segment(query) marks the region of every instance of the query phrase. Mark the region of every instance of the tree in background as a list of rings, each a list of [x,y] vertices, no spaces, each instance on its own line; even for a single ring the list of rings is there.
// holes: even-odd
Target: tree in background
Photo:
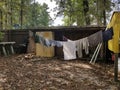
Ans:
[[[48,12],[47,13],[48,6],[45,4],[42,5],[36,2],[34,1],[36,0],[4,0],[0,1],[0,29],[14,29],[12,28],[19,29],[32,28],[43,26],[48,26],[51,19]]]
[[[55,4],[58,4],[58,8],[55,10],[59,10],[59,13],[57,13],[64,16],[64,19],[63,20],[65,25],[70,26],[76,24],[77,24],[77,26],[95,25],[106,25],[106,20],[110,17],[108,16],[112,9],[111,8],[111,0],[53,0],[57,3]]]
[[[37,28],[43,26],[49,26],[51,21],[51,20],[48,10],[47,12],[48,7],[47,4],[44,4],[42,5],[36,2],[34,1],[36,0],[1,0],[0,3],[0,29],[14,29],[12,28],[18,29],[33,28]],[[63,15],[64,17],[63,22],[64,20],[64,25],[67,26],[75,25],[80,26],[93,25],[97,25],[101,26],[102,25],[106,25],[106,21],[109,17],[109,13],[110,13],[112,9],[111,8],[111,0],[52,0],[50,1],[55,1],[58,6],[59,7],[55,8],[56,12],[57,10],[59,11],[57,15],[55,16]]]
[[[47,4],[43,3],[45,4],[41,5],[39,3],[35,3],[31,4],[31,5],[29,13],[33,13],[28,15],[30,16],[28,16],[29,18],[28,17],[29,24],[28,22],[26,26],[29,27],[33,28],[34,27],[39,28],[37,27],[44,26],[49,26],[50,24],[51,19],[49,15],[49,12],[47,12],[48,7]],[[30,18],[32,19],[29,19]]]
[[[95,0],[93,1],[91,0],[90,5],[91,3],[90,7],[90,11],[89,11],[92,16],[91,15],[92,19],[92,22],[95,23],[97,23],[95,24],[101,26],[102,25],[106,25],[106,20],[109,19],[110,15],[109,17],[109,13],[113,10],[111,8],[112,4],[111,0]],[[95,5],[92,5],[93,4]]]

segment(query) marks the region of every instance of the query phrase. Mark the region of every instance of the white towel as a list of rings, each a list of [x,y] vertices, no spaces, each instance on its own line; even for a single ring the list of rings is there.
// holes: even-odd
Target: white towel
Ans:
[[[76,45],[75,41],[71,41],[67,42],[64,42],[63,45],[63,50],[64,56],[64,60],[69,60],[76,59]]]

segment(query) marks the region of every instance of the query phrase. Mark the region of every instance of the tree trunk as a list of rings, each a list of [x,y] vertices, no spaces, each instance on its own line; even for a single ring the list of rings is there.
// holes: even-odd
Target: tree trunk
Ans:
[[[104,0],[104,6],[103,15],[104,21],[104,25],[106,25],[106,13],[105,9],[106,5],[106,0]]]
[[[3,14],[1,10],[0,11],[0,29],[3,29]]]
[[[12,14],[13,16],[12,12],[13,14],[12,10],[13,12],[13,7],[12,2],[13,4],[12,0],[11,1],[11,3],[10,8],[11,6],[10,11],[11,15],[10,20],[11,27],[13,27],[13,21]]]
[[[70,7],[69,14],[69,18],[70,22],[69,20],[69,26],[72,26],[72,2],[69,0],[68,3]]]
[[[7,4],[7,0],[5,0],[5,6],[7,10],[5,13],[5,24],[4,29],[7,29],[8,25],[8,19],[7,21],[8,17],[8,11]]]
[[[23,29],[23,4],[24,4],[23,0],[21,0],[21,6],[20,15],[20,19],[21,29]]]
[[[89,9],[89,5],[88,0],[83,0],[83,7],[84,11],[83,9],[85,18],[86,25],[90,25],[90,18],[88,14]]]

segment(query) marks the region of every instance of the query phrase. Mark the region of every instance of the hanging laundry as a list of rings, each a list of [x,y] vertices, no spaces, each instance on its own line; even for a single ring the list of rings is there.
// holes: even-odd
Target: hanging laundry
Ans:
[[[69,60],[76,59],[76,45],[75,41],[71,41],[69,42],[63,42],[63,50],[64,56],[64,60]]]
[[[50,46],[55,46],[56,45],[56,41],[54,40],[49,40],[50,44]]]
[[[50,47],[51,45],[50,40],[46,39],[45,40],[45,45],[46,47]]]
[[[63,46],[63,42],[62,41],[50,40],[49,39],[50,45],[50,46],[54,46],[61,47]]]
[[[82,44],[83,40],[81,38],[80,40],[76,40],[76,45],[78,57],[81,58],[83,56],[82,53],[83,45]]]
[[[111,39],[112,39],[113,35],[113,27],[109,28],[105,31],[103,33],[103,41],[105,42]]]
[[[39,43],[47,47],[53,46],[62,47],[63,45],[63,41],[59,41],[46,39],[41,36],[36,34],[35,37],[35,42],[38,43]]]
[[[36,43],[40,43],[40,44],[45,46],[48,47],[50,46],[50,44],[49,40],[44,38],[41,36],[36,34],[35,37],[35,41]]]
[[[81,38],[83,39],[76,40],[76,44],[77,52],[79,58],[83,57],[82,51],[85,50],[85,53],[88,54],[89,52],[89,44],[87,36],[86,38]]]
[[[63,46],[63,42],[61,41],[56,41],[56,46],[58,47],[62,47]]]
[[[46,45],[45,39],[41,36],[36,34],[35,37],[35,42],[38,43],[43,44],[41,45]]]
[[[103,40],[102,31],[99,31],[89,36],[88,37],[89,46],[91,47],[95,47],[96,46],[100,43],[104,41]]]
[[[84,49],[86,54],[89,54],[89,44],[87,36],[86,38],[83,38],[83,49]]]

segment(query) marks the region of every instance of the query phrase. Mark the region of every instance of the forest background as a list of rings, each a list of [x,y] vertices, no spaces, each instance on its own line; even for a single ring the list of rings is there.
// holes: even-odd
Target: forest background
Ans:
[[[118,5],[119,3],[119,1],[113,0],[114,1],[110,0],[50,0],[51,2],[55,2],[56,6],[52,11],[48,10],[49,8],[47,4],[46,3],[40,4],[40,0],[36,1],[37,0],[0,0],[0,28],[1,30],[6,29],[22,29],[37,28],[44,27],[53,26],[53,21],[54,23],[55,18],[63,16],[62,21],[63,23],[59,26],[89,26],[94,25],[101,26],[105,26],[109,20],[111,15],[111,13],[116,6],[116,1]],[[53,19],[50,15],[51,12],[57,12],[54,16],[54,18]],[[119,4],[118,7],[116,8],[119,8]]]

